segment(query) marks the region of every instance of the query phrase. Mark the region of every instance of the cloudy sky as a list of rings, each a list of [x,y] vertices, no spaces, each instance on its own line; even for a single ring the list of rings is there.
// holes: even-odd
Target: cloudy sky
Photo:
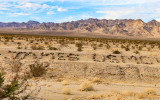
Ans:
[[[146,22],[155,19],[159,21],[160,21],[160,0],[0,0],[0,21],[3,22],[10,22],[14,21],[19,22],[25,22],[29,20],[35,20],[41,22],[63,22],[75,20],[92,18],[105,19],[141,19]]]

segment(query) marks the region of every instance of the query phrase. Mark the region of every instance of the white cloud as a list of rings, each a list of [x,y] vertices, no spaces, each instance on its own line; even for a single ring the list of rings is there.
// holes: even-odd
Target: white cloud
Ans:
[[[42,4],[32,3],[25,3],[27,4],[23,4],[15,5],[15,8],[19,8],[23,10],[31,10],[35,11],[39,9],[43,10],[46,9],[53,9],[53,7],[46,4]]]
[[[141,4],[137,5],[117,6],[107,7],[103,8],[105,7],[97,8],[97,9],[96,13],[99,14],[100,17],[98,18],[113,19],[127,19],[125,18],[130,19],[141,19],[147,22],[147,21],[151,21],[149,20],[160,18],[160,3],[148,3],[149,1],[148,2],[142,5]]]
[[[160,15],[160,0],[0,0],[0,13],[4,13],[4,15],[15,16],[13,17],[21,16],[25,16],[29,15],[34,16],[41,16],[44,14],[51,15],[55,14],[54,12],[58,11],[57,13],[66,11],[68,10],[67,14],[72,14],[67,16],[69,16],[70,17],[65,17],[68,15],[63,15],[63,20],[70,21],[70,20],[91,18],[92,17],[98,16],[98,18],[116,19],[121,18],[133,18],[135,19],[140,18],[144,20],[153,19],[158,19],[159,21]],[[80,13],[83,11],[78,10],[82,8],[86,8],[86,12],[89,13],[87,14]],[[78,15],[72,15],[76,12],[68,12],[73,10],[78,12],[79,11],[80,11],[79,17]],[[73,4],[67,5],[66,5],[65,4],[67,1],[67,4],[70,2],[74,2]],[[91,11],[92,16],[90,15],[89,14]],[[62,2],[65,7],[61,5],[62,4]],[[95,11],[95,14],[93,14],[93,11]],[[112,5],[110,6],[107,5]],[[89,11],[88,9],[89,7]]]
[[[20,6],[23,8],[30,8],[34,10],[36,10],[41,7],[43,7],[39,4],[31,3],[25,3],[27,4]]]
[[[58,22],[56,23],[63,22],[74,21],[75,20],[73,16],[70,16],[66,17],[62,19],[58,19],[54,20],[54,22]]]
[[[120,8],[118,9],[110,9],[100,10],[96,12],[98,13],[105,14],[101,17],[99,18],[103,19],[115,19],[124,18],[129,15],[132,15],[135,11],[135,10],[131,8],[132,9]]]
[[[48,10],[47,15],[51,15],[56,14],[52,11],[49,11]]]
[[[8,15],[12,17],[25,16],[29,15],[31,14],[25,13],[7,13]]]
[[[158,18],[155,20],[160,22],[160,18]]]
[[[38,20],[42,18],[39,17],[33,17],[31,18]]]
[[[67,9],[63,9],[62,7],[58,7],[57,10],[57,11],[62,12],[63,11],[67,11]]]
[[[78,2],[89,5],[120,5],[135,4],[139,4],[150,3],[157,2],[157,4],[160,0],[58,0],[56,1],[69,2]]]

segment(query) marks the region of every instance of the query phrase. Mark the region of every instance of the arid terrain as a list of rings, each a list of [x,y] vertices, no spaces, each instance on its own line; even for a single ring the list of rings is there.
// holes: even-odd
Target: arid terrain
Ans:
[[[11,80],[14,74],[13,68],[16,73],[16,66],[10,68],[10,65],[14,65],[13,61],[19,61],[22,65],[18,73],[22,79],[25,74],[28,82],[27,85],[31,89],[28,91],[38,90],[31,94],[35,99],[50,100],[115,100],[160,100],[160,67],[160,41],[138,40],[116,39],[89,38],[67,37],[45,36],[23,35],[13,35],[0,34],[0,49],[1,73],[3,73],[7,81]]]

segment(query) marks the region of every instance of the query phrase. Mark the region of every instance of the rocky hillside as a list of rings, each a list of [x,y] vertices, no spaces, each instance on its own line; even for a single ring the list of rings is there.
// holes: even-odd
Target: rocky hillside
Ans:
[[[36,30],[59,31],[71,31],[79,33],[100,33],[105,35],[120,36],[133,36],[152,37],[160,37],[160,32],[159,30],[160,26],[160,22],[153,20],[147,23],[144,22],[140,19],[135,20],[131,19],[122,19],[110,20],[102,19],[102,20],[90,18],[90,19],[85,20],[71,21],[73,22],[55,23],[51,22],[45,23],[41,23],[34,21],[29,21],[26,23],[18,23],[14,22],[10,23],[0,23],[0,27],[4,28],[5,27],[11,27],[16,29],[17,30],[22,30],[20,31],[27,30]]]

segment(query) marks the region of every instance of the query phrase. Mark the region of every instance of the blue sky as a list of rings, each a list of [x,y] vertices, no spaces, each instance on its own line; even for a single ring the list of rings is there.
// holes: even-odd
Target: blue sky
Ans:
[[[141,19],[146,22],[155,19],[159,21],[160,21],[160,0],[0,0],[0,21],[3,22],[14,22],[12,21],[21,22],[26,22],[29,20],[35,20],[41,22],[64,22],[76,20],[92,18],[105,19]]]

